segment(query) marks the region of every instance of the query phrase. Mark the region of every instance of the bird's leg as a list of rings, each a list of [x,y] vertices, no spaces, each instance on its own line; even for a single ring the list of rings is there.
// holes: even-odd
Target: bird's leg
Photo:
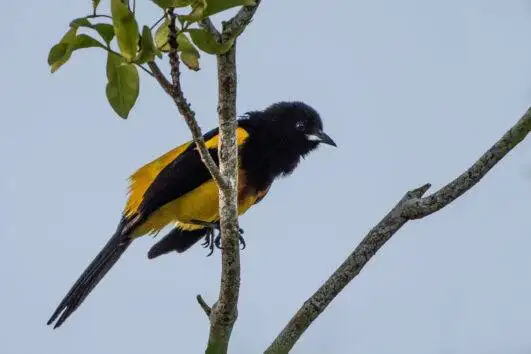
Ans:
[[[204,248],[209,248],[210,251],[209,252],[207,255],[207,257],[213,254],[214,250],[214,243],[215,245],[214,239],[214,235],[215,229],[211,228],[208,228],[207,231],[204,242],[202,244]]]
[[[221,242],[221,233],[220,226],[219,222],[206,222],[198,220],[191,220],[192,223],[206,227],[208,230],[204,241],[201,245],[205,248],[209,248],[210,252],[208,253],[207,257],[213,254],[214,248],[222,249]],[[239,228],[239,241],[242,246],[242,250],[246,248],[246,244],[244,239],[242,235],[245,231],[241,228]],[[214,234],[217,230],[217,235]]]

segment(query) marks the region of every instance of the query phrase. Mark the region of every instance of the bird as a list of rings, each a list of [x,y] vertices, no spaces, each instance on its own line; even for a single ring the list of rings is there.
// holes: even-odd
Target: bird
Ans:
[[[130,176],[128,196],[117,229],[60,302],[47,323],[55,329],[61,326],[81,304],[137,237],[148,235],[155,235],[171,224],[172,229],[149,249],[147,256],[152,259],[171,252],[183,253],[204,237],[203,245],[210,248],[211,255],[215,246],[219,248],[219,235],[214,239],[214,231],[219,229],[219,202],[218,187],[202,160],[194,142],[188,141],[141,167]],[[263,200],[268,193],[272,184],[277,178],[290,175],[305,156],[322,144],[338,147],[333,139],[324,132],[322,119],[317,111],[309,105],[300,101],[279,101],[263,109],[248,112],[237,119],[236,135],[238,150],[238,214],[242,215],[251,207]],[[207,149],[215,163],[219,165],[218,152],[219,128],[215,128],[203,135]],[[240,228],[240,243],[245,248],[245,242]]]

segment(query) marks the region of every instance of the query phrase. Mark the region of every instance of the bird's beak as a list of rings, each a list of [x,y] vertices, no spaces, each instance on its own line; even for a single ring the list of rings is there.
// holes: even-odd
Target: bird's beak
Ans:
[[[337,147],[336,143],[334,142],[332,138],[322,131],[313,134],[307,135],[308,140],[326,144],[336,147]]]

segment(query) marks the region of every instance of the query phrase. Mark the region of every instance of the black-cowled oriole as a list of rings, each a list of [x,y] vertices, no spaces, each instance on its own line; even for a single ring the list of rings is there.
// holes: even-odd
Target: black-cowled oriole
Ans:
[[[59,327],[79,306],[130,245],[136,237],[156,233],[169,224],[175,224],[174,228],[149,250],[148,257],[153,258],[172,251],[183,252],[203,238],[212,251],[215,243],[219,248],[219,236],[214,240],[213,231],[219,221],[218,198],[218,188],[202,161],[193,142],[187,142],[140,168],[130,178],[129,197],[116,232],[82,274],[61,302],[49,320],[48,325],[55,323],[54,328]],[[261,111],[251,111],[238,120],[237,143],[239,148],[238,189],[238,210],[240,215],[264,198],[274,180],[281,175],[288,175],[298,166],[299,160],[322,143],[337,146],[324,131],[320,116],[313,108],[301,102],[278,102]],[[218,164],[218,128],[203,135],[206,145],[214,161]]]

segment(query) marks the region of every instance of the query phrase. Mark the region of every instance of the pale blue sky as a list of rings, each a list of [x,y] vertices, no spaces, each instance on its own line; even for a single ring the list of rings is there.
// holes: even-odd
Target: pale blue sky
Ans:
[[[363,236],[407,190],[428,182],[439,188],[464,170],[518,119],[531,103],[531,3],[521,0],[300,1],[264,0],[256,18],[238,44],[239,113],[262,108],[278,100],[301,99],[320,111],[326,129],[340,149],[324,147],[305,160],[292,177],[278,181],[265,200],[241,218],[248,246],[242,254],[242,286],[239,316],[231,343],[231,354],[261,353],[300,305],[344,259]],[[124,203],[127,176],[139,166],[190,138],[172,103],[156,83],[142,73],[141,96],[128,121],[119,120],[105,100],[104,53],[93,50],[75,54],[67,65],[52,76],[46,63],[48,49],[63,35],[69,21],[90,11],[90,1],[6,2],[0,15],[4,54],[0,56],[3,127],[0,131],[0,195],[0,222],[1,352],[10,354],[194,353],[203,352],[208,334],[208,322],[194,299],[199,292],[211,303],[218,295],[220,264],[219,253],[209,258],[200,246],[183,255],[172,254],[150,262],[145,257],[153,239],[138,240],[62,329],[54,331],[44,324],[60,299],[114,230]],[[529,353],[531,349],[531,243],[529,209],[531,186],[531,141],[522,143],[472,191],[446,209],[426,219],[408,224],[387,244],[304,335],[292,353],[421,353]],[[183,84],[205,131],[216,123],[215,61],[204,54],[201,72],[183,74]],[[156,8],[141,0],[137,6],[147,20],[156,16]]]

